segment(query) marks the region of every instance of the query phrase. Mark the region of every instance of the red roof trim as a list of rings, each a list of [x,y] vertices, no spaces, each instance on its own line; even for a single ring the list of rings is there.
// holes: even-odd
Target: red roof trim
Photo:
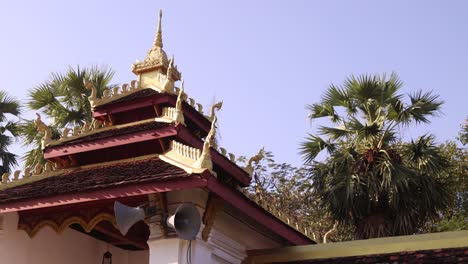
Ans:
[[[116,136],[84,142],[76,143],[72,143],[67,145],[61,146],[52,146],[44,150],[44,158],[47,159],[73,154],[118,146],[156,139],[176,135],[177,133],[176,129],[172,125],[167,127],[143,131]]]
[[[270,230],[284,238],[295,245],[308,245],[314,243],[310,239],[301,234],[297,231],[293,230],[276,218],[266,213],[258,206],[253,205],[251,201],[237,193],[228,187],[221,184],[213,177],[208,177],[208,189],[213,192],[245,214],[251,217]]]
[[[195,175],[186,178],[163,181],[129,185],[79,193],[75,193],[59,195],[52,197],[39,198],[27,201],[21,201],[3,204],[0,205],[0,213],[4,213],[36,209],[44,209],[52,207],[92,202],[112,201],[121,198],[135,197],[148,194],[206,187],[211,191],[236,208],[259,223],[263,225],[272,232],[277,234],[291,243],[295,245],[307,245],[313,243],[310,239],[306,237],[299,232],[289,227],[280,220],[268,213],[262,208],[230,188],[218,182],[216,178],[207,172],[204,172],[201,178]]]
[[[110,114],[115,114],[149,106],[156,105],[164,103],[168,103],[175,106],[176,102],[176,97],[172,95],[162,94],[157,94],[149,97],[144,98],[126,102],[120,104],[118,103],[100,106],[96,107],[98,108],[93,111],[93,117],[96,118],[106,116]],[[192,107],[188,104],[184,102],[182,110],[185,116],[192,121],[199,127],[207,133],[209,132],[211,126],[211,122],[207,120],[204,116],[199,113]]]
[[[168,96],[154,95],[156,96],[147,97],[126,102],[120,104],[118,103],[100,106],[96,107],[98,108],[93,111],[93,117],[95,118],[108,115],[109,114],[113,114],[127,111],[159,104],[168,102]]]
[[[27,210],[65,205],[104,200],[115,199],[119,198],[143,195],[154,193],[174,191],[186,189],[199,188],[205,187],[207,184],[207,180],[196,176],[186,178],[168,181],[153,182],[134,185],[129,185],[98,190],[94,191],[79,193],[73,193],[49,197],[39,198],[30,200],[14,202],[0,205],[0,213],[4,213]]]

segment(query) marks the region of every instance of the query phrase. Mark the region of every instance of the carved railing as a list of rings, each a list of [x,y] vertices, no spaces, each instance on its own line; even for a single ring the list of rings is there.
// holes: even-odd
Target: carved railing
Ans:
[[[172,141],[172,150],[182,156],[190,159],[194,161],[196,161],[200,158],[201,152],[201,150],[196,148],[191,147],[183,144],[176,141]]]

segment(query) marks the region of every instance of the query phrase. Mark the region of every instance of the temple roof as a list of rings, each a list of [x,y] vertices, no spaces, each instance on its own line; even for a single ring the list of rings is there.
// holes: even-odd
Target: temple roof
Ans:
[[[121,162],[121,161],[105,164],[93,166],[66,171],[58,175],[44,178],[40,180],[9,188],[0,191],[0,204],[23,200],[64,194],[75,193],[132,184],[136,184],[154,181],[162,181],[187,177],[191,176],[187,172],[156,157],[142,160]]]
[[[253,171],[253,162],[261,158],[260,152],[248,160],[244,168],[236,164],[236,157],[217,144],[216,137],[216,112],[222,108],[222,101],[212,105],[208,114],[204,114],[202,105],[197,103],[185,93],[183,80],[178,88],[174,83],[180,79],[180,73],[175,65],[173,56],[169,62],[163,49],[161,23],[162,13],[160,13],[157,33],[153,44],[144,61],[133,64],[133,72],[138,75],[138,80],[110,89],[106,89],[101,96],[90,82],[84,86],[92,92],[88,98],[93,112],[93,122],[72,128],[65,128],[60,139],[52,139],[52,131],[41,119],[39,113],[35,123],[39,132],[43,133],[42,146],[46,163],[2,175],[0,187],[0,212],[21,211],[77,203],[144,195],[177,190],[184,188],[205,188],[233,204],[236,208],[253,217],[259,217],[258,221],[280,233],[294,243],[309,243],[311,239],[305,238],[311,233],[264,201],[253,197],[242,188],[249,185]],[[296,231],[303,235],[297,236]]]

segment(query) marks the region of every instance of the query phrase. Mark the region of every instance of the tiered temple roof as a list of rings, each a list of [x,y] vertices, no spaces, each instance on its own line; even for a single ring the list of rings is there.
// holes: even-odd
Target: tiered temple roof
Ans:
[[[255,217],[267,227],[272,228],[281,236],[286,238],[293,244],[306,244],[312,241],[307,237],[312,234],[272,205],[248,194],[243,188],[249,186],[252,172],[252,162],[260,156],[253,156],[247,163],[247,167],[243,168],[236,164],[236,157],[216,144],[216,112],[222,108],[222,102],[212,105],[208,114],[204,114],[202,105],[197,103],[185,93],[184,82],[178,87],[174,86],[176,82],[181,80],[181,74],[177,68],[173,56],[169,61],[162,47],[161,12],[155,40],[144,61],[133,64],[132,70],[137,75],[137,79],[116,88],[105,90],[101,96],[91,83],[84,83],[91,92],[89,100],[93,110],[93,119],[92,123],[77,127],[64,129],[60,139],[52,140],[51,131],[38,115],[36,123],[39,132],[43,133],[42,147],[47,163],[3,175],[0,187],[0,212],[27,210],[73,204],[77,201],[94,201],[143,195],[187,188],[207,188],[212,192],[226,200],[235,201],[239,209]],[[26,224],[29,235],[34,235],[35,228]]]

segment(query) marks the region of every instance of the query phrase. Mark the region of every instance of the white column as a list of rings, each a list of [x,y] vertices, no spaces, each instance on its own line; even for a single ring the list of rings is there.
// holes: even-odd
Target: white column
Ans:
[[[190,254],[191,258],[191,263],[195,264],[199,263],[208,264],[225,264],[229,263],[240,264],[246,257],[245,247],[232,239],[214,229],[211,231],[209,241],[203,241],[199,234],[196,239],[191,241],[191,250],[189,253],[188,250],[190,241],[183,240],[176,238],[162,238],[159,225],[155,224],[150,224],[151,235],[147,242],[149,247],[149,264],[183,264],[187,263],[187,255]]]
[[[171,264],[182,263],[179,261],[180,249],[180,239],[176,238],[164,238],[162,234],[160,225],[157,223],[150,223],[149,228],[151,233],[147,242],[149,249],[149,264]]]

